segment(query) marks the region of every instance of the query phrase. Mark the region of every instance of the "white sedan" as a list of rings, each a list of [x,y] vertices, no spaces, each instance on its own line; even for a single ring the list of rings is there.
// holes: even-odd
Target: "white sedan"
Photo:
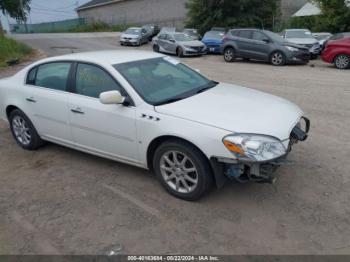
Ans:
[[[275,169],[282,164],[295,142],[306,140],[309,129],[309,121],[297,106],[281,98],[243,87],[213,81],[175,59],[167,56],[150,52],[132,51],[103,51],[68,55],[41,60],[25,68],[12,77],[0,81],[0,118],[8,121],[15,140],[24,149],[35,150],[48,141],[96,155],[154,171],[164,187],[174,196],[187,200],[197,200],[214,185],[221,188],[227,179],[236,179],[242,182],[252,181],[269,183],[275,181]]]

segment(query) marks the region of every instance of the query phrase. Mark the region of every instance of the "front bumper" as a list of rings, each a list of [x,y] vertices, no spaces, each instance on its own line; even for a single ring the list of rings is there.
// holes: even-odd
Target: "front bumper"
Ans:
[[[140,43],[140,40],[136,39],[121,39],[120,42],[121,44],[126,45],[134,45],[132,46],[137,45]]]
[[[293,129],[289,139],[288,148],[286,154],[276,159],[270,161],[264,162],[244,162],[234,159],[223,158],[217,157],[212,157],[210,160],[213,171],[215,176],[217,187],[221,188],[225,184],[227,180],[236,180],[242,183],[252,182],[263,183],[274,183],[277,178],[276,172],[279,167],[287,163],[288,163],[287,158],[288,154],[291,152],[293,145],[299,142],[306,141],[310,130],[310,120],[304,117],[302,119],[305,123],[304,128],[300,123]]]
[[[204,48],[185,48],[183,52],[183,55],[186,56],[199,56],[207,54],[207,49],[206,47]]]
[[[300,51],[293,52],[289,52],[289,53],[287,56],[287,63],[292,64],[305,64],[309,62],[311,58],[310,52],[309,52],[306,50],[298,50]]]

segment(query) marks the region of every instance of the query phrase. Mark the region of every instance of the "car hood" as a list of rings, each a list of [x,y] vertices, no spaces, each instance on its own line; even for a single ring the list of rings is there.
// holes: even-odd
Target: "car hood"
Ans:
[[[306,44],[315,44],[319,42],[315,39],[309,38],[288,38],[287,41],[291,43],[299,44],[303,45]]]
[[[181,118],[222,129],[235,133],[247,133],[268,135],[283,140],[289,139],[292,130],[300,119],[303,113],[299,107],[288,101],[281,98],[251,89],[229,84],[222,83],[217,86],[205,92],[174,103],[155,107],[155,110],[159,113]]]
[[[138,35],[128,34],[122,34],[121,37],[124,38],[129,38],[136,39],[140,37]]]
[[[204,45],[201,41],[195,40],[191,41],[181,42],[180,43],[187,46],[198,47],[204,46]]]
[[[212,38],[214,39],[208,38],[204,38],[206,39],[202,39],[202,42],[206,44],[220,44],[224,41],[221,39],[216,39]]]

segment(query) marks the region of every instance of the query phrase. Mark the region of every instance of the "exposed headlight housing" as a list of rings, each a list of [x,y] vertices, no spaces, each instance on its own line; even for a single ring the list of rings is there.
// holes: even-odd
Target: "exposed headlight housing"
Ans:
[[[227,136],[222,140],[226,148],[239,160],[247,162],[261,162],[270,161],[278,158],[286,154],[287,151],[281,141],[273,137],[263,135],[245,134],[236,134]]]
[[[291,46],[284,46],[290,51],[295,52],[299,51],[299,49]]]

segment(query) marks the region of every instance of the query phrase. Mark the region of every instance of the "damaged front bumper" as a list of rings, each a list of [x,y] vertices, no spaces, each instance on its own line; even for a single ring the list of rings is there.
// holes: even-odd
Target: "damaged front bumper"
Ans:
[[[252,182],[261,183],[269,183],[271,184],[275,182],[277,178],[276,170],[281,166],[290,163],[287,159],[288,154],[290,153],[294,144],[307,140],[310,129],[310,120],[305,117],[303,117],[299,123],[292,131],[290,136],[288,149],[285,155],[273,160],[265,162],[245,162],[234,159],[228,158],[212,157],[210,160],[215,176],[217,187],[221,188],[225,184],[227,180],[236,180],[242,183]]]

